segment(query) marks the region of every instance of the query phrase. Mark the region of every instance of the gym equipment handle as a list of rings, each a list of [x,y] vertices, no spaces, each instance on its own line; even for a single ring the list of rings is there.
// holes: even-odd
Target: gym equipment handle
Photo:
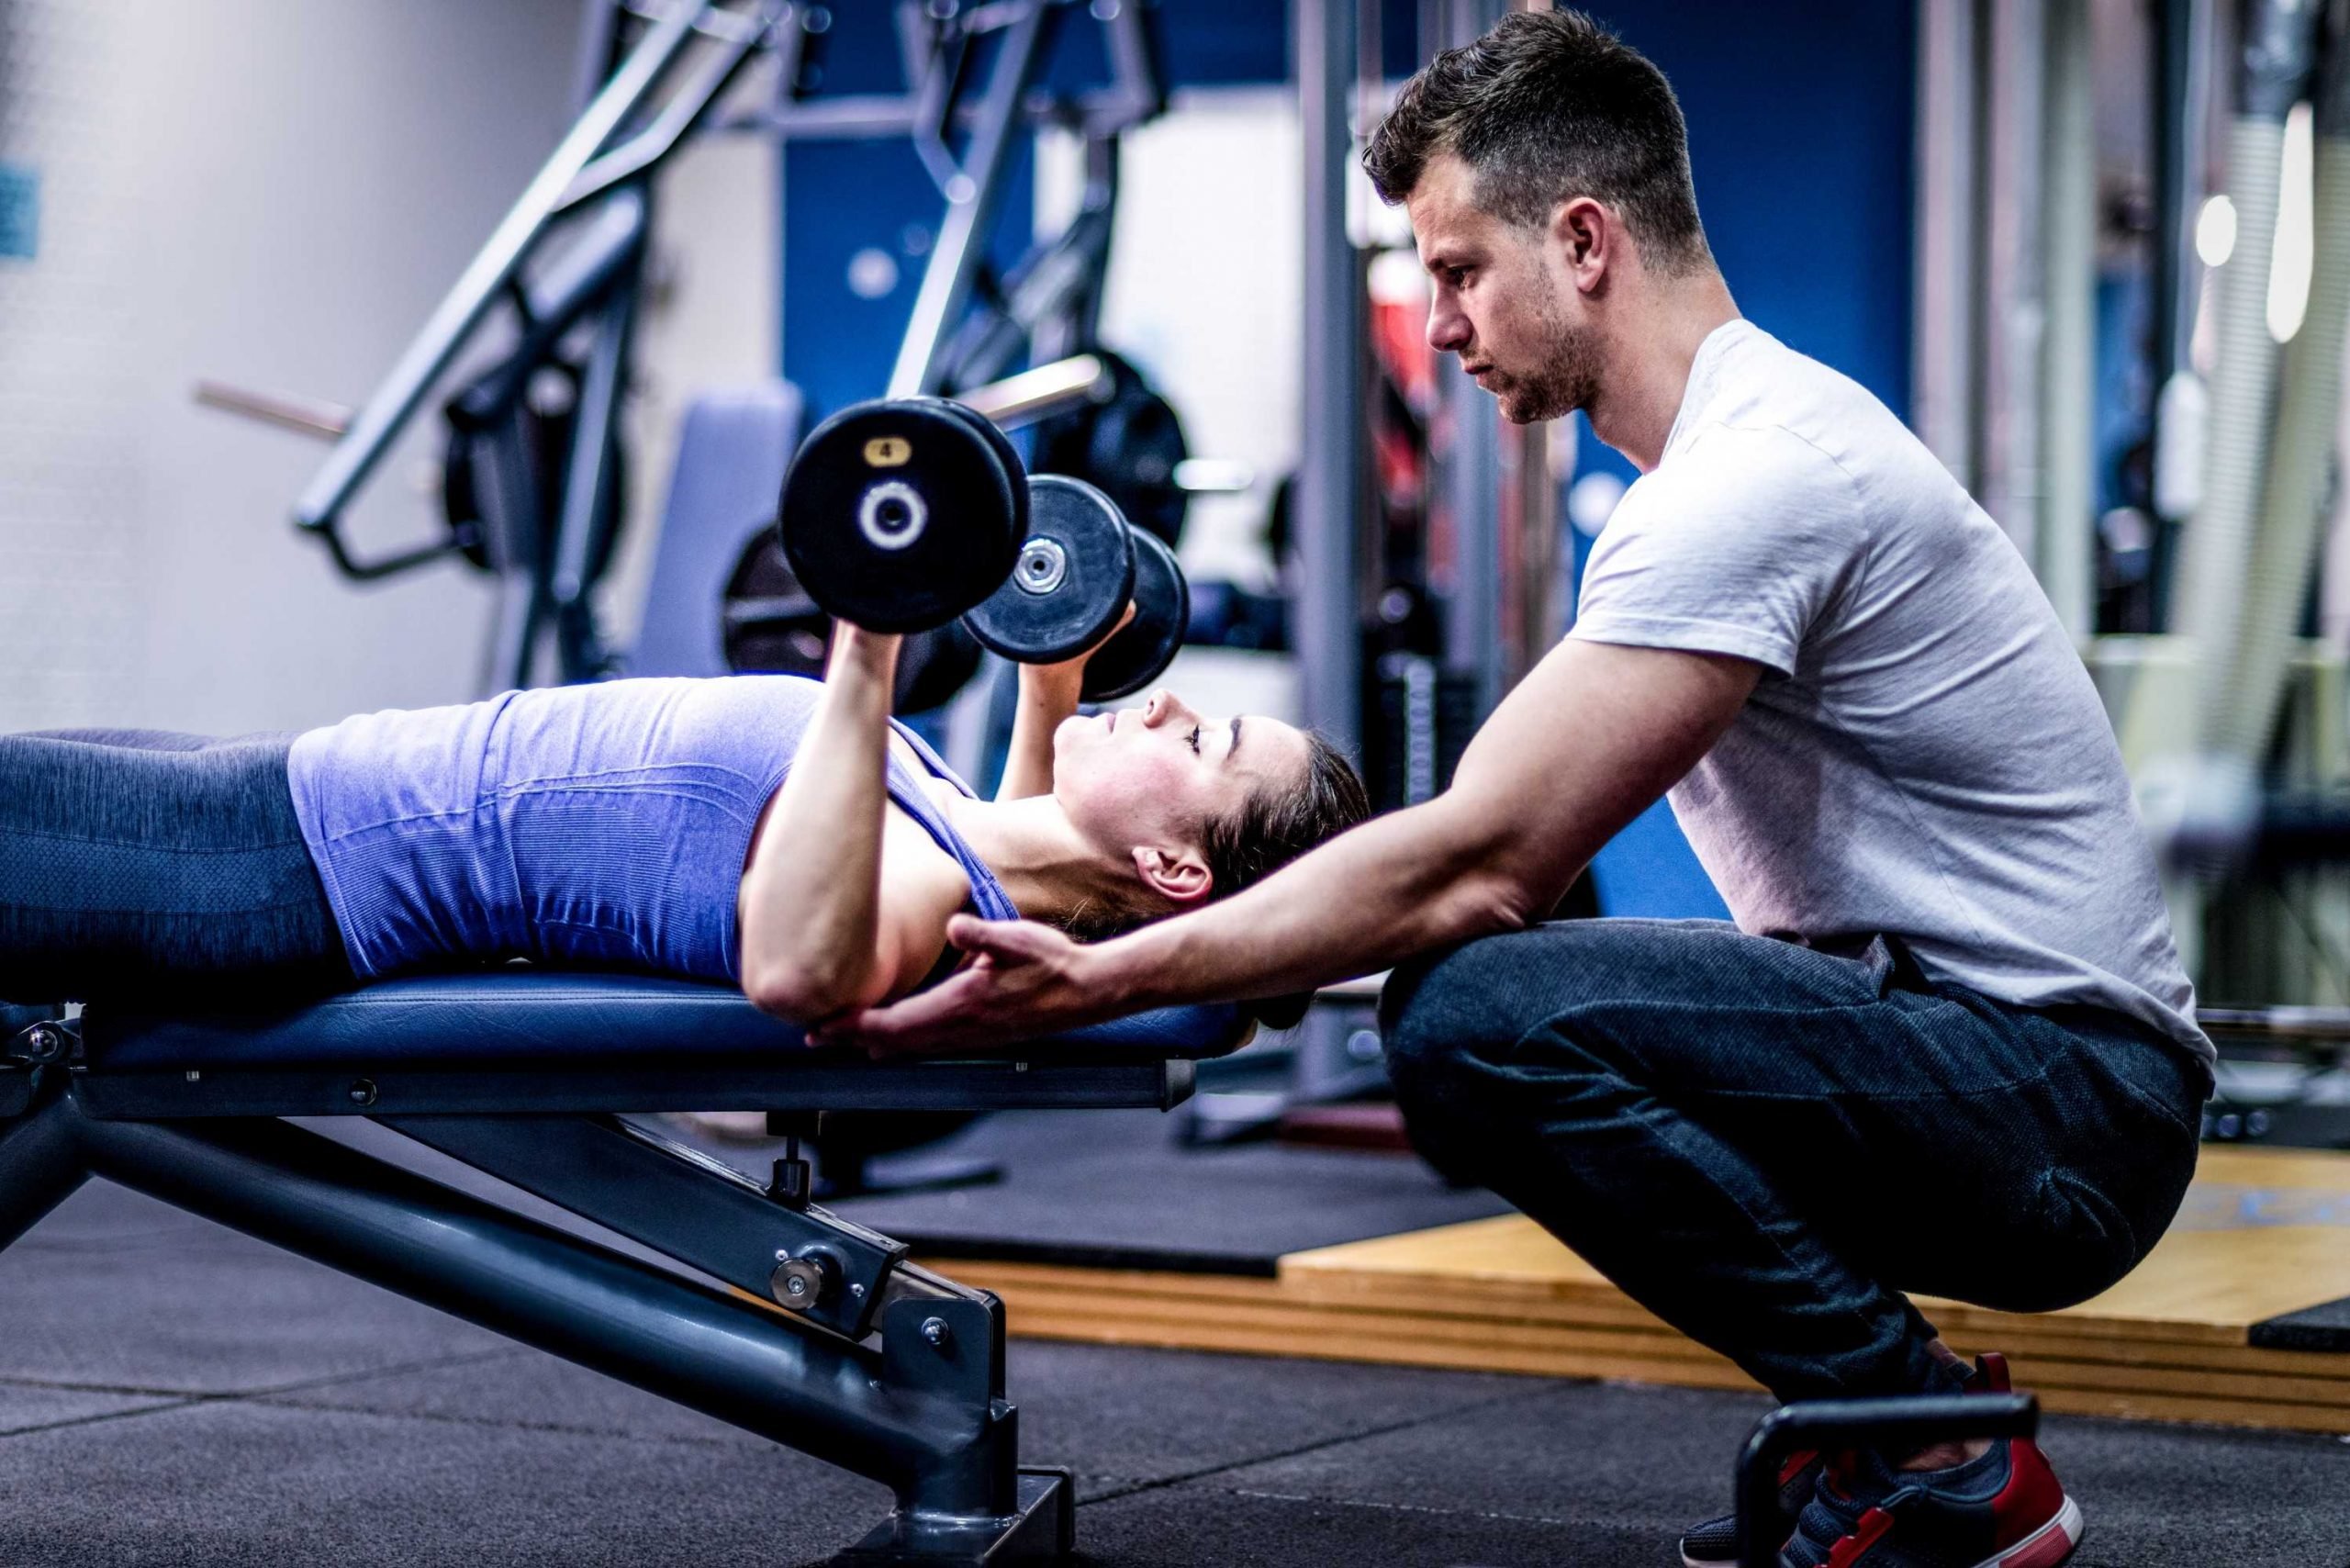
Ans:
[[[195,385],[194,398],[199,404],[329,441],[340,440],[348,431],[355,411],[349,406],[297,395],[268,392],[202,378]]]
[[[1735,1473],[1740,1568],[1777,1568],[1779,1541],[1758,1537],[1758,1525],[1774,1518],[1781,1463],[1795,1450],[1912,1444],[1964,1439],[2030,1438],[2037,1432],[2040,1412],[2036,1396],[2023,1394],[1971,1394],[1803,1402],[1779,1407],[1760,1420],[1744,1444]]]
[[[1067,409],[1107,397],[1114,386],[1108,364],[1090,353],[1055,361],[955,396],[957,399],[1005,429],[1013,429],[1047,418]]]

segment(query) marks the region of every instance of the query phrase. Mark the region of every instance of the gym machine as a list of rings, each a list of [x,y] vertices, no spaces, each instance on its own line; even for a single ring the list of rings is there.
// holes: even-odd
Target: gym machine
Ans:
[[[2177,6],[2162,43],[2179,119],[2165,144],[2165,218],[2176,230],[2163,275],[2195,276],[2187,245],[2199,184],[2192,134],[2216,112],[2206,93],[2225,95],[2227,194],[2237,216],[2234,245],[2204,290],[2213,336],[2207,421],[2187,416],[2188,386],[2165,388],[2166,444],[2199,423],[2203,461],[2175,583],[2172,622],[2191,636],[2197,660],[2188,691],[2140,680],[2121,722],[2125,734],[2165,737],[2169,754],[2151,756],[2138,781],[2148,828],[2167,873],[2183,948],[2204,950],[2199,978],[2205,994],[2256,995],[2299,980],[2272,964],[2278,942],[2319,944],[2326,921],[2304,907],[2305,870],[2350,858],[2350,814],[2340,793],[2286,787],[2277,765],[2306,734],[2288,693],[2328,514],[2342,395],[2341,355],[2350,323],[2350,44],[2339,8],[2261,0],[2244,8],[2232,58],[2220,57],[2207,6]],[[2313,1147],[2350,1147],[2350,1009],[2233,1005],[2202,1007],[2198,1020],[2222,1047],[2204,1135],[2218,1141],[2270,1139]],[[2271,274],[2283,205],[2280,171],[2288,122],[2300,105],[2311,116],[2315,160],[2312,267],[2306,311],[2289,342],[2279,346],[2269,326]],[[2165,364],[2181,385],[2196,291],[2170,279],[2158,322]]]
[[[1117,136],[1164,107],[1155,50],[1141,6],[1079,7],[1072,0],[1012,0],[982,6],[896,6],[907,87],[901,94],[824,96],[808,92],[834,20],[825,6],[791,0],[616,0],[591,9],[582,74],[590,86],[581,115],[380,385],[356,410],[206,382],[199,401],[334,441],[332,454],[297,504],[296,520],[347,578],[373,581],[457,555],[501,582],[484,684],[489,689],[606,678],[626,665],[599,627],[592,598],[620,538],[623,510],[621,418],[631,342],[644,288],[655,173],[694,136],[722,132],[795,139],[908,137],[946,206],[888,388],[891,396],[955,393],[1007,426],[1054,419],[1040,439],[1083,450],[1141,429],[1147,458],[1104,489],[1146,522],[1165,513],[1181,443],[1171,412],[1092,341],[1115,197]],[[493,317],[511,322],[492,364],[445,399],[444,536],[383,553],[362,552],[344,526],[349,508],[455,364],[485,342]],[[983,257],[1018,136],[1046,123],[1074,128],[1087,139],[1087,196],[1072,223],[996,281]],[[1100,29],[1109,82],[1072,95],[1039,90],[1058,37],[1078,17]],[[770,601],[731,619],[731,637],[774,627],[776,602],[796,588],[744,559],[732,598]],[[735,91],[758,67],[767,77],[761,92]],[[1010,375],[1022,356],[1054,364]]]

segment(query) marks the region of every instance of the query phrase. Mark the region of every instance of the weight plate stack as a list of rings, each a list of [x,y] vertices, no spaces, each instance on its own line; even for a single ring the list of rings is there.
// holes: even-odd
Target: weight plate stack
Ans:
[[[830,614],[875,632],[905,633],[943,626],[986,598],[1010,572],[1027,532],[1027,487],[1015,458],[1008,468],[1002,448],[942,399],[877,400],[853,406],[822,422],[802,443],[785,481],[778,513],[781,543],[791,570],[815,603]]]
[[[1086,662],[1081,699],[1094,704],[1131,696],[1151,683],[1169,666],[1183,639],[1190,614],[1189,587],[1172,551],[1153,534],[1130,529],[1136,561],[1133,599],[1136,616]]]
[[[1008,578],[989,599],[964,616],[965,623],[982,644],[1007,658],[1024,664],[1058,663],[1074,656],[1100,641],[1118,622],[1134,592],[1136,565],[1132,532],[1115,505],[1095,487],[1062,476],[1040,476],[1030,478],[1029,532]]]

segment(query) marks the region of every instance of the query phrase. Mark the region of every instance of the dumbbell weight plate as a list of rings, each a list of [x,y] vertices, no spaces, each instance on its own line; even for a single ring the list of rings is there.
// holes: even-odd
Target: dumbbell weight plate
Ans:
[[[1061,476],[1039,476],[1030,478],[1029,532],[1008,578],[989,599],[964,616],[965,623],[983,645],[1011,660],[1027,664],[1056,663],[1074,656],[1100,641],[1117,622],[1133,593],[1136,568],[1131,530],[1114,504],[1093,486]]]
[[[934,407],[957,418],[983,437],[999,456],[1019,498],[1020,516],[1019,530],[1024,540],[1030,528],[1025,509],[1030,503],[1026,467],[1012,438],[1001,426],[968,405],[949,398],[922,395],[905,400]],[[970,640],[968,626],[957,629],[948,624],[968,649]]]
[[[1016,483],[1027,471],[1009,434],[994,421],[968,405],[950,398],[925,399],[922,401],[936,401],[959,417],[986,438],[1002,460],[1006,472],[1013,476]]]
[[[821,423],[804,442],[785,481],[778,510],[782,547],[794,575],[825,612],[878,633],[912,633],[944,625],[984,599],[1009,573],[1026,532],[1027,488],[1016,465],[1008,470],[997,444],[937,399],[881,400],[852,406]]]
[[[1086,662],[1081,698],[1088,702],[1104,702],[1130,696],[1150,684],[1169,666],[1182,641],[1190,612],[1189,588],[1172,551],[1155,536],[1138,529],[1130,531],[1136,559],[1135,585],[1132,596],[1136,616]]]

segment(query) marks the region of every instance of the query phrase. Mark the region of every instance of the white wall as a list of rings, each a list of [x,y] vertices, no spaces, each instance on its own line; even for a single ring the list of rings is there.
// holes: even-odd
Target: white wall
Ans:
[[[631,527],[606,584],[604,625],[620,645],[632,644],[681,424],[688,406],[700,393],[760,382],[780,374],[780,171],[776,144],[758,137],[702,138],[681,150],[661,171],[655,191],[655,235],[652,287],[638,336],[630,420]]]
[[[578,6],[569,0],[122,0],[109,6],[16,0],[18,101],[0,124],[0,153],[42,167],[46,203],[43,252],[31,263],[0,262],[0,726],[136,722],[208,732],[307,725],[364,708],[460,700],[474,694],[487,605],[481,580],[451,565],[363,590],[342,581],[286,521],[326,447],[193,405],[188,391],[200,375],[356,402],[384,373],[560,135],[568,118]],[[380,543],[430,537],[441,525],[423,472],[438,441],[428,433],[396,457],[353,515],[359,532]]]
[[[1193,498],[1181,554],[1190,575],[1265,586],[1272,569],[1260,535],[1273,481],[1297,465],[1301,435],[1302,162],[1294,98],[1285,88],[1192,90],[1176,95],[1168,114],[1124,138],[1119,202],[1102,314],[1102,339],[1140,364],[1181,414],[1192,455],[1245,462],[1259,479],[1248,496]],[[1083,168],[1075,139],[1046,137],[1039,162],[1037,199],[1041,225],[1053,227],[1074,204]]]

